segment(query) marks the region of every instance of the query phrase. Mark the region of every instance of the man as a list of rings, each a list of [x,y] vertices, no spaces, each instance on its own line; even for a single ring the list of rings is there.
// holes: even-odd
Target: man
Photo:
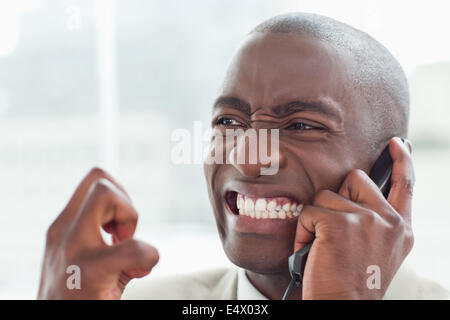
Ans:
[[[291,254],[313,241],[305,269],[302,290],[294,288],[291,299],[358,299],[449,298],[448,292],[433,282],[420,278],[402,263],[412,248],[411,205],[414,176],[408,148],[396,137],[407,138],[409,95],[405,75],[398,63],[384,47],[365,33],[329,18],[301,13],[278,16],[264,22],[252,31],[234,56],[224,80],[221,94],[214,105],[212,125],[216,132],[225,133],[227,129],[279,129],[279,147],[270,159],[276,159],[278,170],[275,175],[261,175],[261,168],[268,165],[260,162],[205,163],[205,175],[221,241],[228,258],[241,269],[213,270],[197,274],[134,282],[125,292],[125,298],[162,299],[281,299],[290,279],[286,260]],[[120,298],[130,279],[147,275],[159,259],[156,249],[133,238],[138,216],[123,188],[102,170],[94,169],[83,180],[66,207],[49,229],[38,298]],[[387,145],[393,160],[391,189],[386,199],[367,173]],[[70,265],[80,266],[82,289],[68,290],[66,268]],[[233,150],[248,149],[246,140],[232,144],[231,150],[225,150],[226,159],[230,158]],[[100,232],[101,227],[113,235],[114,245],[108,246],[103,242]],[[368,285],[369,269],[379,273],[379,283],[374,286]],[[215,138],[210,143],[218,149],[223,148]]]

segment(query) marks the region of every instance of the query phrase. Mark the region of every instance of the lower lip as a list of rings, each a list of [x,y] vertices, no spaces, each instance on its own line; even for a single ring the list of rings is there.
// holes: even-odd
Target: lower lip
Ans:
[[[248,216],[234,214],[228,206],[226,206],[226,214],[230,223],[234,228],[238,232],[244,233],[263,234],[270,235],[283,233],[290,229],[295,229],[298,221],[298,217],[293,218],[279,219],[258,219],[252,218]]]

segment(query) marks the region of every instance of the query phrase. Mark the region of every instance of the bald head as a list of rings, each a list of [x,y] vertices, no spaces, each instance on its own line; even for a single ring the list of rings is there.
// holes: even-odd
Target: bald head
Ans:
[[[354,61],[352,70],[348,70],[352,78],[352,84],[355,91],[363,97],[367,104],[373,124],[368,130],[371,138],[368,142],[374,149],[377,149],[393,136],[407,137],[409,110],[409,92],[407,80],[404,71],[398,62],[384,46],[366,33],[333,19],[315,14],[303,13],[291,13],[274,17],[261,23],[250,33],[290,33],[313,37],[326,42],[349,55]]]

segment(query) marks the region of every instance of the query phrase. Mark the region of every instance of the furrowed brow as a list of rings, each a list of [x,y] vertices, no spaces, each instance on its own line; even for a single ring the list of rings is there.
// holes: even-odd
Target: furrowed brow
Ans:
[[[303,100],[297,100],[284,104],[280,105],[270,108],[275,115],[286,116],[298,112],[306,111],[309,112],[319,113],[338,121],[342,120],[341,115],[339,108],[334,105],[333,104],[318,100],[317,101]],[[218,98],[215,102],[213,106],[213,110],[220,107],[225,106],[233,108],[247,115],[251,116],[252,114],[250,104],[239,98],[223,96]]]
[[[215,102],[213,106],[213,111],[217,108],[223,106],[231,107],[248,115],[251,115],[251,111],[250,104],[238,98],[234,97],[219,97]]]
[[[327,103],[320,101],[304,101],[298,100],[300,101],[293,101],[286,104],[280,105],[273,108],[273,112],[278,115],[283,115],[285,116],[297,112],[305,111],[319,113],[336,120],[340,120],[341,118],[340,113],[336,106],[327,104]]]

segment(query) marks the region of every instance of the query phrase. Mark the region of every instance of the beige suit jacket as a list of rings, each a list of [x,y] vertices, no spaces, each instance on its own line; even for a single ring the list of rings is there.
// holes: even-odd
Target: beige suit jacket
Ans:
[[[128,285],[123,295],[122,299],[169,300],[235,300],[237,296],[237,279],[238,269],[231,267],[184,275],[154,277],[150,276],[144,279],[134,280]],[[450,292],[435,282],[418,275],[408,264],[404,263],[400,268],[391,283],[384,297],[385,300],[399,299],[403,300],[418,299],[450,299]]]

